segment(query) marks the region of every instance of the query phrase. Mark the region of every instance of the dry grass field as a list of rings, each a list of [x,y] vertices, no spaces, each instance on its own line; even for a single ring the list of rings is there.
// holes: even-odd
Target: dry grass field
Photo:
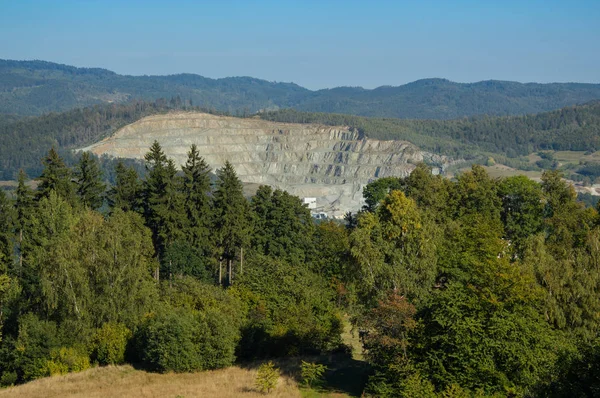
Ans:
[[[254,386],[258,367],[262,362],[255,362],[219,370],[193,373],[168,373],[164,374],[148,372],[136,369],[130,365],[118,366],[96,367],[82,372],[44,378],[21,385],[0,390],[0,398],[59,398],[109,398],[113,397],[134,398],[149,398],[168,397],[172,398],[211,397],[292,397],[315,398],[319,397],[338,398],[361,397],[368,372],[368,367],[362,359],[360,344],[356,335],[347,324],[343,336],[345,341],[352,349],[352,355],[340,354],[306,357],[297,357],[274,360],[275,366],[280,369],[281,374],[276,389],[267,395],[260,393]],[[324,364],[328,367],[323,382],[320,386],[309,389],[299,383],[300,365],[302,360]]]
[[[105,398],[114,397],[131,398],[178,397],[182,398],[201,397],[265,397],[254,388],[256,369],[246,369],[235,367],[220,370],[185,374],[158,374],[137,370],[128,365],[120,366],[97,367],[83,372],[41,379],[19,386],[0,390],[0,397],[23,398],[53,397],[86,398]],[[289,377],[281,375],[277,388],[267,396],[271,397],[302,397],[301,392],[296,381]]]
[[[356,331],[352,328],[346,315],[342,339],[352,352],[328,355],[284,358],[272,361],[281,373],[276,389],[267,395],[261,393],[254,388],[257,370],[262,362],[254,362],[219,370],[181,374],[171,373],[161,374],[138,370],[130,365],[97,367],[82,372],[40,379],[21,385],[0,390],[0,398],[59,398],[113,398],[152,398],[165,397],[169,398],[214,397],[224,398],[235,397],[291,397],[316,398],[320,397],[337,398],[361,397],[369,369],[363,359],[362,348]],[[310,389],[299,384],[300,376],[300,364],[304,361],[324,364],[328,367],[320,386]]]

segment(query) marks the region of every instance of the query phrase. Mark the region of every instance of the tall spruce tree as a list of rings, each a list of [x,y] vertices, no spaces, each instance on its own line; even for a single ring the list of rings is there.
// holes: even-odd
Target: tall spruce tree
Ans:
[[[102,206],[104,199],[104,193],[106,189],[106,185],[102,180],[102,174],[97,161],[89,152],[84,152],[76,166],[74,173],[77,186],[77,194],[83,205],[94,210],[99,208]]]
[[[16,218],[17,248],[18,250],[18,273],[21,274],[23,265],[24,240],[26,239],[26,231],[30,230],[31,226],[31,219],[33,208],[33,191],[26,185],[27,176],[25,172],[21,169],[18,176],[18,184],[16,192],[16,202],[15,200]]]
[[[140,206],[142,191],[142,189],[137,172],[133,167],[128,167],[120,160],[115,167],[116,181],[115,185],[110,189],[107,196],[109,206],[112,211],[119,209],[123,211],[136,211],[140,210]]]
[[[179,190],[181,182],[177,175],[177,171],[172,160],[168,159],[159,144],[156,140],[145,157],[147,163],[146,168],[148,172],[144,185],[143,195],[144,203],[144,215],[147,226],[152,230],[154,246],[160,259],[167,247],[181,237],[187,221],[183,207],[183,199]],[[155,278],[159,278],[158,268],[155,273]]]
[[[44,167],[42,173],[38,179],[40,182],[38,186],[38,191],[36,197],[38,200],[42,198],[48,198],[51,191],[55,191],[57,195],[61,197],[71,204],[75,204],[74,187],[71,178],[71,172],[53,146],[49,151],[47,156],[42,160]]]
[[[195,144],[191,146],[186,164],[182,167],[183,175],[183,179],[182,188],[184,196],[184,200],[185,212],[189,222],[188,228],[187,239],[194,247],[206,247],[211,235],[210,227],[212,222],[212,214],[210,194],[211,188],[210,175],[210,167],[200,155]]]
[[[227,262],[228,283],[233,284],[233,263],[236,258],[239,251],[246,245],[250,237],[251,225],[251,218],[249,204],[243,194],[243,189],[242,184],[230,162],[226,161],[224,166],[217,171],[217,178],[216,189],[214,195],[215,219],[215,226],[218,236],[218,245],[223,257]]]
[[[13,260],[13,236],[14,214],[14,209],[4,191],[5,190],[0,189],[0,273],[7,272],[9,268],[11,268]]]

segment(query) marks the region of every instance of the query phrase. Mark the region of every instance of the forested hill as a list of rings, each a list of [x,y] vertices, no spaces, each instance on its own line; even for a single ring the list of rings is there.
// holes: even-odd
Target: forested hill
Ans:
[[[427,151],[456,158],[473,159],[484,159],[491,154],[501,157],[512,158],[541,150],[571,150],[584,151],[600,149],[600,101],[595,101],[587,104],[563,108],[559,110],[532,115],[504,117],[476,117],[451,120],[410,120],[386,118],[372,118],[349,115],[299,112],[292,109],[258,114],[261,118],[272,121],[347,126],[357,129],[370,138],[386,140],[403,140],[408,141]],[[176,99],[122,104],[106,104],[59,113],[52,113],[36,117],[29,117],[15,121],[9,118],[3,121],[0,117],[0,179],[14,179],[21,167],[31,176],[38,176],[42,167],[40,160],[51,146],[55,146],[70,162],[70,154],[66,149],[86,146],[111,134],[119,128],[150,115],[174,110],[207,111],[203,108],[191,107]]]
[[[509,157],[524,155],[541,150],[563,150],[584,151],[600,149],[600,101],[593,101],[583,105],[567,107],[557,110],[533,115],[494,117],[485,116],[447,120],[410,120],[386,118],[372,118],[338,114],[298,112],[292,109],[262,113],[260,117],[271,121],[306,123],[320,123],[328,125],[341,125],[353,127],[364,133],[370,138],[386,140],[406,140],[428,151],[455,157],[472,158],[489,152]]]
[[[187,106],[177,99],[166,100],[159,99],[153,102],[134,101],[124,104],[103,104],[81,109],[75,109],[60,113],[50,113],[34,117],[27,117],[16,121],[10,118],[3,119],[0,114],[0,180],[7,180],[15,178],[19,169],[23,169],[31,176],[38,176],[42,169],[41,160],[48,148],[54,147],[64,156],[67,163],[71,163],[73,157],[69,149],[80,147],[96,142],[126,125],[134,122],[146,116],[178,110],[210,112],[204,108]]]
[[[126,102],[133,99],[154,100],[161,98],[181,97],[192,104],[232,113],[254,112],[260,109],[281,107],[286,107],[298,101],[295,97],[310,92],[298,85],[286,83],[275,83],[248,77],[236,77],[220,79],[210,79],[198,75],[186,74],[163,76],[123,76],[104,69],[94,68],[80,68],[41,61],[20,61],[0,60],[0,113],[27,115],[37,115],[47,112],[63,111],[75,108],[110,102]]]
[[[559,83],[547,84],[488,81],[473,83],[456,83],[443,79],[426,79],[396,87],[384,86],[371,90],[355,87],[340,87],[332,89],[312,91],[291,83],[278,83],[247,77],[212,79],[192,74],[182,74],[166,76],[125,76],[100,68],[80,68],[41,61],[22,61],[0,60],[0,114],[37,115],[51,111],[60,111],[108,102],[126,102],[132,99],[153,100],[160,98],[178,97],[195,105],[236,114],[245,114],[267,109],[294,108],[300,111],[354,114],[363,116],[420,119],[450,119],[483,114],[500,116],[539,113],[586,102],[600,98],[600,84]]]

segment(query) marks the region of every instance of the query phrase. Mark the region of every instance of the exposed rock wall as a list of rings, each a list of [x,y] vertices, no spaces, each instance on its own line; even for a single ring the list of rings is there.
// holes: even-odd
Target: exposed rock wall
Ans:
[[[442,164],[447,161],[443,157],[420,151],[417,147],[405,141],[381,141],[363,138],[360,134],[345,127],[335,127],[311,124],[295,124],[270,122],[258,119],[246,119],[198,113],[178,113],[150,116],[120,129],[112,136],[87,148],[98,155],[105,154],[116,157],[142,159],[155,139],[159,142],[167,155],[180,165],[185,163],[190,145],[196,144],[200,153],[214,169],[220,168],[227,159],[233,164],[241,180],[249,183],[266,184],[283,189],[301,197],[317,197],[318,208],[335,216],[341,216],[347,211],[357,211],[362,204],[362,187],[377,177],[408,175],[419,161],[431,161]]]

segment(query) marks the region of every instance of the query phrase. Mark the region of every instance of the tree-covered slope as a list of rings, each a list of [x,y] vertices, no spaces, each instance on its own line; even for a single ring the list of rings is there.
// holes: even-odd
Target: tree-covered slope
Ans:
[[[307,113],[290,110],[262,113],[261,117],[269,120],[286,122],[319,123],[330,125],[342,125],[356,128],[371,138],[386,140],[406,140],[411,142],[425,150],[457,157],[475,157],[485,152],[499,154],[511,157],[528,154],[540,150],[566,150],[583,151],[600,149],[600,101],[595,101],[582,105],[572,106],[553,111],[530,115],[495,117],[485,116],[447,120],[411,120],[387,118],[370,118],[350,115],[319,113]]]
[[[477,115],[519,115],[543,112],[600,98],[600,85],[571,83],[540,84],[490,80],[473,83],[457,83],[444,79],[424,79],[398,87],[384,86],[371,90],[356,88],[337,88],[329,90],[322,90],[312,94],[295,108],[303,111],[353,114],[365,116],[419,119],[451,119]]]
[[[48,113],[43,115],[18,119],[10,118],[0,119],[0,180],[13,179],[22,167],[30,176],[38,176],[42,169],[41,160],[48,147],[56,147],[69,163],[72,157],[69,149],[84,146],[97,141],[111,134],[119,128],[136,121],[149,115],[182,109],[207,112],[207,110],[197,107],[188,107],[174,99],[170,101],[160,99],[153,102],[136,101],[123,104],[102,104],[84,108],[80,108],[58,113]]]
[[[0,113],[27,115],[36,115],[51,111],[62,111],[74,108],[109,102],[125,102],[133,99],[154,100],[160,98],[180,97],[193,104],[228,112],[252,112],[271,107],[292,105],[294,96],[309,91],[294,84],[282,83],[275,83],[248,77],[236,77],[221,79],[211,79],[191,74],[184,74],[165,76],[123,76],[104,69],[94,68],[80,68],[41,61],[18,61],[0,60]]]
[[[266,120],[296,123],[314,123],[336,126],[348,126],[356,129],[373,139],[408,141],[427,151],[456,158],[485,160],[490,154],[505,158],[513,158],[542,150],[563,150],[588,151],[600,149],[600,100],[586,104],[533,115],[494,117],[487,116],[446,120],[414,120],[386,118],[373,118],[339,114],[298,112],[292,109],[263,113],[259,116]],[[31,176],[39,175],[42,166],[40,160],[51,145],[61,150],[89,145],[111,134],[119,128],[149,115],[177,110],[203,111],[198,107],[189,107],[176,100],[158,100],[154,102],[139,102],[123,104],[109,104],[15,120],[8,118],[0,120],[0,179],[14,179],[21,167]],[[69,161],[71,157],[67,151],[60,151]]]
[[[158,98],[178,97],[195,105],[236,114],[253,113],[260,110],[292,107],[300,111],[354,114],[364,116],[421,119],[450,119],[476,115],[518,115],[543,112],[600,99],[600,84],[558,83],[549,84],[485,81],[474,83],[457,83],[442,79],[425,79],[397,87],[385,86],[370,90],[361,88],[345,87],[314,91],[309,90],[292,83],[278,83],[247,77],[235,77],[212,79],[192,74],[183,74],[164,76],[125,76],[100,68],[79,68],[42,61],[22,61],[0,60],[0,114],[37,115],[51,111],[60,111],[108,102],[126,102],[132,99],[154,100]]]

